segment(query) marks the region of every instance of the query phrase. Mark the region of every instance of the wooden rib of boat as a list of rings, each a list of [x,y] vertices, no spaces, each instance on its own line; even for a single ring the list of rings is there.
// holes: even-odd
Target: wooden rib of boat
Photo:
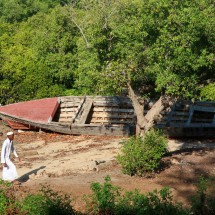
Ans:
[[[94,97],[88,96],[67,96],[63,97],[49,98],[29,101],[16,103],[0,107],[0,116],[12,129],[42,129],[60,133],[69,134],[101,135],[124,136],[130,135],[134,129],[136,122],[133,106],[129,98],[116,96],[112,97],[108,96],[98,96]]]
[[[165,114],[161,122],[158,123],[157,126],[165,131],[168,136],[173,137],[215,137],[215,102],[198,102],[180,101],[173,104],[169,112]]]

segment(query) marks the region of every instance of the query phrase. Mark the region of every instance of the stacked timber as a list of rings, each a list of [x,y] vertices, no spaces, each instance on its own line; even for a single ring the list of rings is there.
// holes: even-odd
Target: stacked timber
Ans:
[[[59,97],[59,107],[52,122],[51,123],[53,127],[57,127],[61,132],[81,134],[112,135],[127,136],[134,133],[135,130],[136,118],[132,104],[131,100],[127,97],[111,96],[94,96],[96,97],[88,96],[79,97],[77,96],[68,96],[66,97]]]
[[[215,102],[195,102],[193,103],[189,101],[180,101],[182,102],[177,102],[173,105],[168,113],[164,113],[162,121],[157,124],[157,127],[162,128],[169,136],[174,137],[215,137]]]
[[[85,101],[85,97],[81,96],[68,96],[66,97],[60,97],[59,100],[60,105],[55,115],[55,118],[52,120],[61,123],[70,124],[74,122],[77,114],[78,114],[78,109],[79,111]]]
[[[103,96],[89,97],[91,96],[83,97],[78,97],[70,96],[68,97],[63,97],[59,98],[60,102],[60,106],[57,112],[53,121],[56,121],[62,123],[88,124],[95,125],[119,125],[128,124],[135,125],[136,121],[136,117],[134,111],[131,100],[127,97],[107,96]]]
[[[100,97],[98,96],[94,98],[93,102],[93,106],[90,118],[89,120],[90,124],[117,124],[115,125],[129,124],[134,125],[136,120],[133,107],[131,102],[129,98],[125,97],[124,98],[118,97]]]

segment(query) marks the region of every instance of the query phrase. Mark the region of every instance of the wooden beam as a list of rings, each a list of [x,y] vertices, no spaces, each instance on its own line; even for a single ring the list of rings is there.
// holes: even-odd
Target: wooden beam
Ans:
[[[90,99],[86,101],[84,105],[82,114],[81,115],[80,120],[78,120],[78,123],[81,124],[85,124],[88,116],[92,107],[93,102],[92,99]]]
[[[215,113],[215,107],[209,107],[197,106],[193,106],[191,107],[193,111],[199,111],[206,112],[210,112]]]
[[[125,109],[121,108],[117,108],[109,107],[110,108],[106,107],[94,107],[93,110],[95,112],[119,112],[130,113],[134,113],[134,109],[133,108]]]
[[[112,101],[98,101],[94,100],[93,104],[94,106],[107,107],[105,106],[114,107],[125,107],[123,108],[128,107],[133,108],[132,104],[131,102],[127,102],[125,101],[124,103],[124,101],[121,103],[116,102]]]
[[[15,117],[0,113],[0,118],[5,119],[11,120],[25,124],[25,125],[29,125],[46,130],[49,130],[55,132],[66,134],[73,134],[94,135],[98,135],[103,136],[101,135],[114,136],[128,136],[130,133],[130,126],[128,125],[89,125],[69,124],[63,124],[55,122],[45,123],[40,123]]]
[[[130,115],[126,113],[119,113],[121,114],[117,113],[107,113],[103,112],[97,113],[99,112],[94,112],[92,116],[92,118],[101,117],[112,118],[116,118],[120,119],[120,118],[124,119],[128,118],[131,119],[135,117],[135,116],[134,114],[130,114]]]
[[[79,114],[81,109],[82,109],[84,103],[86,99],[86,96],[84,96],[84,97],[80,103],[78,107],[76,112],[75,113],[74,117],[72,117],[71,123],[74,123],[75,121],[75,120]]]
[[[59,97],[61,103],[70,101],[75,102],[80,102],[83,98],[83,96],[67,96],[63,97]]]
[[[109,119],[102,118],[100,119],[95,119],[95,118],[91,120],[91,124],[94,123],[99,123],[103,124],[101,123],[116,124],[134,124],[134,121],[132,120],[123,120]]]
[[[63,108],[72,108],[77,107],[81,104],[79,103],[83,101],[83,99],[80,101],[76,101],[72,102],[74,101],[70,101],[62,103],[61,103],[60,107]]]

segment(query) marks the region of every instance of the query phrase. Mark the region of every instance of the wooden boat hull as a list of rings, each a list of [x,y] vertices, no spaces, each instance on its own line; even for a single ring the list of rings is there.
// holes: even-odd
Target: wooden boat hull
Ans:
[[[163,129],[166,134],[171,137],[192,137],[190,138],[201,137],[203,138],[208,137],[215,137],[215,102],[195,102],[185,101],[175,102],[171,108],[170,112],[165,115],[162,123],[157,126],[162,129]]]
[[[99,96],[95,97],[81,97],[70,96],[66,97],[53,98],[50,100],[44,99],[31,101],[13,104],[8,106],[0,107],[0,117],[14,129],[41,129],[66,134],[102,135],[121,136],[128,136],[134,131],[135,123],[135,119],[134,112],[131,101],[127,98],[117,97],[103,97]],[[31,110],[29,112],[29,106]]]
[[[129,98],[125,97],[112,96],[67,96],[65,97],[61,97],[37,100],[13,104],[0,107],[0,116],[8,125],[14,129],[30,129],[37,130],[41,129],[60,133],[69,134],[99,135],[128,136],[135,133],[136,118],[132,104]],[[170,111],[165,113],[159,122],[156,123],[156,127],[164,130],[167,135],[171,137],[215,137],[215,102],[177,102],[171,107]]]
[[[80,124],[72,124],[74,125],[66,124],[62,124],[54,122],[46,123],[33,122],[28,120],[23,119],[9,116],[5,114],[0,114],[1,118],[5,121],[10,121],[29,128],[40,129],[51,131],[64,134],[77,135],[97,135],[118,136],[129,136],[131,132],[130,130],[130,126],[128,125],[99,125],[101,126],[96,125],[84,124],[86,125]]]

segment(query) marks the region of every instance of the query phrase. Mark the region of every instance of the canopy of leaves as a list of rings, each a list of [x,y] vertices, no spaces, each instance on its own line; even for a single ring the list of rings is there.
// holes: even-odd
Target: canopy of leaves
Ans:
[[[215,67],[215,8],[214,1],[208,0],[179,1],[175,0],[105,0],[97,1],[81,0],[77,1],[47,0],[1,0],[0,5],[0,103],[4,104],[19,101],[47,97],[65,95],[78,95],[89,94],[112,95],[126,92],[128,82],[142,95],[151,97],[162,92],[179,97],[190,99],[208,99],[203,90],[206,83],[210,80],[211,86],[214,91]]]

